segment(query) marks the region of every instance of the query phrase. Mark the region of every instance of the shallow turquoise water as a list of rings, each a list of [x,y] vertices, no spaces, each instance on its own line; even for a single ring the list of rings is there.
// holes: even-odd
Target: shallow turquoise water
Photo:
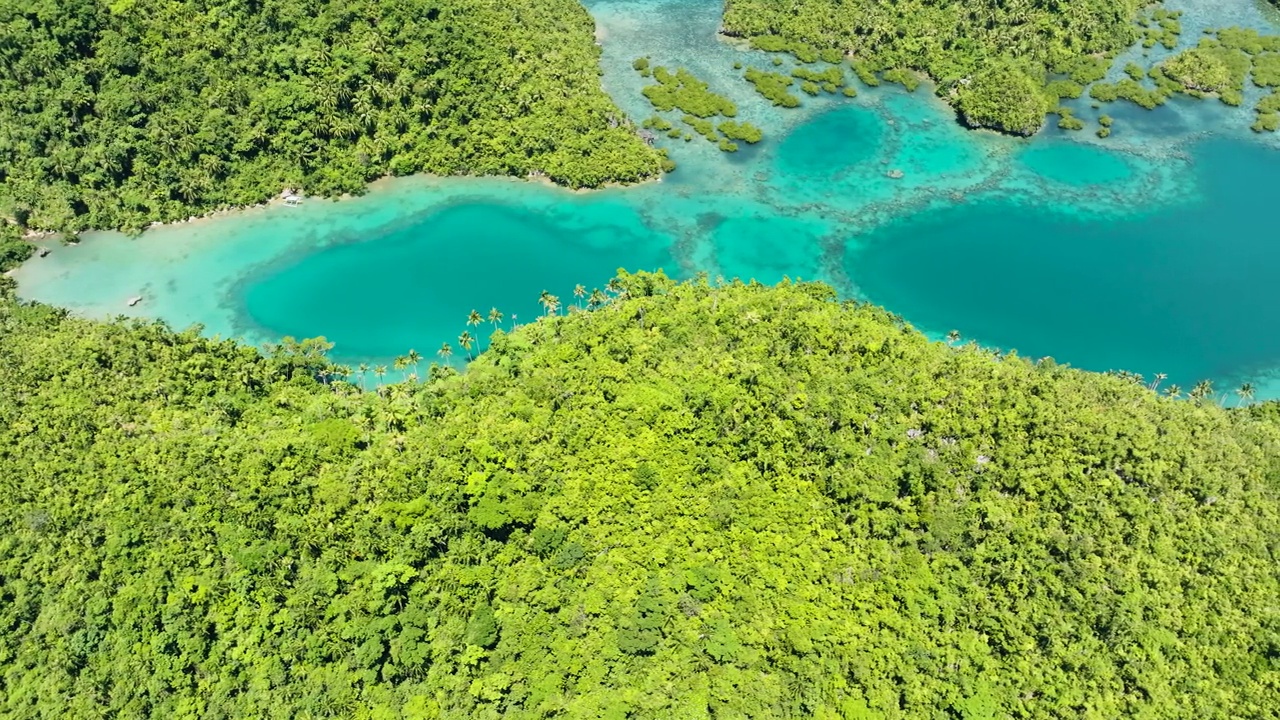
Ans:
[[[335,245],[280,264],[246,280],[241,292],[251,321],[274,333],[299,337],[324,336],[341,348],[340,355],[346,359],[385,360],[412,348],[431,356],[443,341],[453,342],[463,329],[485,337],[490,327],[487,322],[478,329],[465,325],[471,309],[487,317],[490,307],[499,307],[506,317],[503,327],[534,320],[543,311],[537,300],[543,288],[559,296],[564,309],[577,302],[571,291],[578,283],[601,288],[621,267],[655,268],[670,260],[663,241],[656,234],[632,231],[640,228],[632,210],[624,205],[592,205],[557,215],[530,212],[493,202],[470,202],[446,206],[378,236]]]
[[[983,342],[1038,357],[1047,355],[1093,370],[1125,369],[1150,375],[1160,372],[1186,387],[1200,379],[1241,380],[1274,368],[1280,358],[1280,305],[1276,300],[1276,273],[1280,268],[1280,247],[1273,221],[1266,212],[1275,195],[1271,185],[1280,175],[1280,155],[1237,141],[1213,140],[1197,145],[1192,152],[1202,195],[1198,200],[1159,213],[1095,222],[1059,214],[1043,206],[1014,204],[998,200],[950,207],[898,220],[865,237],[848,258],[849,272],[869,300],[892,308],[926,330],[941,334],[952,328]]]
[[[1184,386],[1206,377],[1226,382],[1269,378],[1280,364],[1280,306],[1269,300],[1270,279],[1280,268],[1280,250],[1268,225],[1267,185],[1280,175],[1275,139],[1247,132],[1252,113],[1211,103],[1175,102],[1152,113],[1111,105],[1115,133],[1107,140],[1049,129],[1030,141],[964,131],[928,89],[860,88],[858,99],[804,97],[800,110],[777,109],[757,96],[733,63],[772,69],[771,57],[716,41],[720,4],[706,0],[593,0],[603,51],[604,87],[633,119],[652,115],[630,61],[645,54],[659,64],[688,67],[738,104],[740,118],[765,128],[766,141],[729,157],[701,139],[688,143],[660,138],[680,167],[660,183],[583,195],[511,180],[407,178],[379,182],[367,196],[335,203],[313,200],[293,209],[275,206],[148,232],[136,240],[102,233],[20,269],[21,294],[91,315],[141,314],[256,343],[288,336],[327,336],[341,361],[386,361],[413,348],[427,356],[469,329],[468,312],[496,307],[524,323],[540,314],[538,295],[546,289],[571,306],[574,285],[602,286],[617,268],[664,270],[680,278],[698,272],[776,282],[784,277],[826,280],[844,294],[883,304],[935,336],[953,328],[980,342],[1087,368],[1163,372]],[[1251,0],[1172,0],[1184,10],[1185,38],[1226,19],[1267,28]],[[1082,102],[1077,113],[1087,120],[1098,114]],[[133,294],[146,298],[137,308],[123,304]],[[1280,383],[1264,393],[1280,397]]]

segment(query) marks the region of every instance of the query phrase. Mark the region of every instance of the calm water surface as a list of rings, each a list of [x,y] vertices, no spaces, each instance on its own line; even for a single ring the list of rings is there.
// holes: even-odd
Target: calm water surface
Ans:
[[[602,286],[617,269],[663,269],[680,278],[698,272],[775,282],[785,277],[826,280],[843,293],[885,305],[935,337],[953,328],[982,343],[1091,369],[1165,373],[1185,386],[1201,378],[1265,381],[1280,364],[1280,306],[1271,295],[1280,262],[1280,240],[1270,223],[1268,190],[1280,176],[1280,149],[1247,131],[1252,113],[1211,103],[1175,102],[1152,113],[1116,106],[1104,109],[1117,119],[1111,139],[1048,129],[1031,142],[963,131],[927,89],[859,88],[859,98],[807,98],[798,110],[775,109],[753,92],[733,63],[772,69],[771,56],[715,41],[720,5],[709,0],[595,0],[606,91],[637,121],[652,114],[630,61],[646,54],[657,64],[687,67],[739,104],[740,118],[765,128],[765,142],[728,157],[704,141],[667,143],[680,168],[661,183],[582,195],[510,180],[407,178],[379,183],[368,196],[336,203],[314,200],[294,209],[273,207],[150,232],[135,240],[102,233],[20,269],[20,291],[27,297],[64,305],[89,315],[141,314],[259,343],[288,335],[329,337],[340,360],[385,362],[413,347],[427,356],[466,329],[466,313],[495,307],[524,321],[539,314],[538,295],[545,289],[571,304],[574,285]],[[1176,0],[1189,39],[1206,26],[1245,24],[1276,31],[1250,0]],[[1123,57],[1150,65],[1164,51]],[[1097,116],[1085,101],[1075,109],[1088,123]],[[134,309],[123,302],[137,293],[146,299]]]

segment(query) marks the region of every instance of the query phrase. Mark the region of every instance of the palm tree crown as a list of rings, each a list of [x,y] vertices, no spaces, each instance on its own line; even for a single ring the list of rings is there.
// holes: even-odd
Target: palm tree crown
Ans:
[[[1238,397],[1237,406],[1244,402],[1249,402],[1255,397],[1255,388],[1253,384],[1245,381],[1236,391]]]

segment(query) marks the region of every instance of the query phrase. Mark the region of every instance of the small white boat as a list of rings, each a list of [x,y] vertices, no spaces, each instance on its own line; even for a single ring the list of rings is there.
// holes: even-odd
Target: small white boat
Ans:
[[[143,299],[143,296],[135,296],[127,299],[127,304],[129,307],[133,307],[140,303]]]

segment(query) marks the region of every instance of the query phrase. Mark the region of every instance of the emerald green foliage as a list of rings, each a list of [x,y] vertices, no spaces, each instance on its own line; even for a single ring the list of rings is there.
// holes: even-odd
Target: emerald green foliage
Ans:
[[[1083,94],[1084,90],[1083,86],[1079,83],[1070,79],[1056,79],[1048,83],[1045,88],[1045,93],[1048,97],[1062,99],[1077,99]]]
[[[23,239],[21,229],[16,223],[0,218],[0,273],[16,267],[31,256],[36,248]],[[0,298],[4,294],[0,292]]]
[[[1255,132],[1273,132],[1280,128],[1280,90],[1273,89],[1269,94],[1263,97],[1255,108],[1257,115],[1252,128]]]
[[[857,97],[857,91],[854,87],[850,86],[843,87],[842,93],[845,97],[852,98]]]
[[[710,91],[708,84],[700,80],[685,68],[680,68],[673,74],[662,66],[653,68],[653,76],[657,84],[644,87],[642,92],[655,108],[660,111],[668,111],[676,109],[699,118],[707,118],[719,115],[734,117],[738,113],[735,104],[727,98]]]
[[[721,138],[717,144],[720,150],[723,152],[733,153],[738,151],[739,147],[736,143],[726,138]]]
[[[902,68],[895,68],[884,71],[881,76],[882,81],[894,83],[901,85],[910,92],[914,92],[920,83],[920,79],[917,74],[909,70]]]
[[[787,89],[795,82],[792,78],[781,74],[760,70],[752,67],[747,69],[744,76],[746,80],[752,84],[758,93],[770,101],[776,106],[791,108],[800,106],[800,99]]]
[[[748,122],[723,121],[716,127],[724,136],[730,140],[738,140],[743,141],[749,144],[754,144],[760,142],[763,137],[763,133],[761,129]]]
[[[877,74],[879,67],[865,60],[851,60],[850,65],[861,82],[869,87],[875,87],[880,84],[880,80]]]
[[[999,62],[993,62],[973,76],[970,81],[957,86],[954,101],[962,121],[971,128],[989,128],[1016,135],[1031,135],[1038,131],[1043,124],[1045,116],[1052,105],[1044,90],[1045,84],[1041,73],[1023,63],[1006,59]]]
[[[799,79],[819,84],[824,86],[829,85],[837,87],[843,86],[845,82],[845,76],[839,66],[833,66],[821,71],[803,67],[792,70],[792,76]]]
[[[1115,53],[1131,45],[1138,37],[1138,28],[1134,23],[1146,0],[1073,0],[1069,3],[1025,2],[1010,4],[1004,0],[905,0],[889,3],[878,0],[726,0],[724,32],[751,39],[754,46],[777,52],[792,52],[815,47],[848,55],[871,70],[859,74],[860,78],[886,68],[895,75],[907,69],[932,77],[944,93],[958,82],[989,73],[991,64],[1004,65],[1008,59],[1022,67],[1036,66],[1068,75],[1082,85],[1102,77]],[[1041,103],[1028,103],[1026,93],[1018,93],[1008,113],[1018,117]],[[1151,20],[1162,34],[1171,32],[1176,14],[1151,14]],[[1039,127],[1043,122],[1043,113],[1039,122],[1019,124]]]
[[[1280,87],[1280,53],[1270,52],[1253,56],[1252,61],[1252,82],[1259,87]]]
[[[670,131],[673,127],[672,123],[666,119],[658,115],[654,115],[647,119],[642,124],[642,128],[651,129],[659,131]]]
[[[1100,126],[1096,131],[1097,137],[1101,138],[1105,138],[1109,137],[1112,131],[1110,126]]]
[[[728,0],[723,25],[729,34],[752,38],[754,46],[771,51],[791,51],[799,44],[840,50],[887,67],[907,68],[923,72],[944,83],[975,73],[988,61],[1007,54],[1060,70],[1085,55],[1113,53],[1132,44],[1138,35],[1133,23],[1145,2],[1138,0],[1076,0],[1068,13],[1048,3],[1032,3],[1011,7],[999,0],[910,0],[888,4],[870,0],[797,0]]]
[[[1251,67],[1250,58],[1246,52],[1212,39],[1203,39],[1199,46],[1184,51],[1162,63],[1159,68],[1164,75],[1181,86],[1183,91],[1196,96],[1217,95],[1223,103],[1234,106],[1242,103],[1244,83]]]
[[[1099,124],[1104,127],[1111,127],[1113,124],[1113,118],[1108,115],[1104,114],[1099,116],[1097,120]]]
[[[711,142],[718,142],[719,138],[716,132],[714,123],[711,119],[700,118],[693,115],[684,115],[681,120],[688,126]]]
[[[1142,45],[1147,48],[1153,47],[1158,43],[1169,49],[1175,48],[1182,30],[1180,19],[1182,11],[1171,11],[1160,7],[1156,7],[1142,14],[1138,21],[1142,29]]]
[[[1256,55],[1266,52],[1280,52],[1280,35],[1262,35],[1255,29],[1251,28],[1230,27],[1217,30],[1213,33],[1224,48],[1239,50],[1249,55]]]
[[[1147,72],[1140,66],[1135,63],[1131,62],[1125,65],[1124,72],[1127,76],[1136,81],[1143,81],[1147,76]]]
[[[1069,107],[1061,106],[1052,111],[1060,117],[1057,126],[1061,129],[1076,131],[1084,128],[1084,122],[1078,118],[1074,116],[1073,112]]]
[[[1090,97],[1101,102],[1112,102],[1119,99],[1127,100],[1149,110],[1164,104],[1172,93],[1168,88],[1158,86],[1154,89],[1147,88],[1131,78],[1126,78],[1114,83],[1097,83],[1090,87]]]
[[[392,173],[518,175],[541,172],[557,183],[578,187],[644,179],[658,173],[659,156],[636,136],[600,87],[592,18],[576,0],[514,0],[500,5],[472,0],[324,0],[303,4],[286,0],[174,2],[159,0],[0,0],[0,207],[22,207],[31,227],[51,229],[138,228],[231,206],[253,204],[275,197],[286,187],[326,196],[361,192],[368,181]]]
[[[800,89],[807,94],[812,96],[816,96],[820,94],[821,90],[820,86],[816,83],[809,81],[805,81],[800,84]]]
[[[1256,132],[1274,132],[1280,128],[1280,113],[1273,112],[1269,113],[1258,113],[1254,122],[1250,128]]]
[[[643,77],[649,77],[651,74],[650,58],[646,57],[637,57],[632,64],[633,69],[640,73]]]
[[[0,303],[0,716],[10,717],[301,718],[1262,718],[1275,716],[1279,650],[1280,410],[1274,403],[1238,410],[1158,396],[1145,384],[928,340],[879,308],[837,301],[823,285],[675,285],[659,275],[623,276],[598,308],[499,332],[463,373],[437,369],[431,381],[365,391],[329,375],[321,343],[288,344],[268,354],[147,323],[89,323],[48,308]]]
[[[1067,62],[1059,71],[1067,73],[1071,80],[1082,86],[1099,81],[1105,77],[1111,65],[1111,60],[1102,57],[1084,56]]]

